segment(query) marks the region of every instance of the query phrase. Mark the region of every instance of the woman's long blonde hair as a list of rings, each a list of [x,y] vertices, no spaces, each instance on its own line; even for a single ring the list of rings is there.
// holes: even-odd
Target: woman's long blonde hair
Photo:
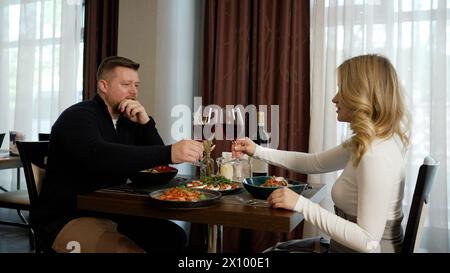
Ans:
[[[393,66],[387,58],[377,55],[362,55],[347,60],[338,67],[338,78],[340,101],[343,105],[352,111],[353,115],[350,125],[353,132],[353,136],[347,144],[352,146],[353,164],[356,167],[372,142],[375,138],[383,139],[398,135],[406,150],[409,145],[409,139],[410,117],[404,103],[403,91],[395,70]]]

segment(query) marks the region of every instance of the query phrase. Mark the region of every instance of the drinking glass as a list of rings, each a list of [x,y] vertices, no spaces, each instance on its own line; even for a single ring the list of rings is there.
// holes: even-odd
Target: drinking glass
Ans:
[[[224,133],[224,140],[234,140],[238,138],[241,138],[245,136],[245,129],[244,118],[241,110],[237,106],[236,108],[226,107],[227,108],[223,108],[224,114],[224,119],[222,122],[222,126]]]

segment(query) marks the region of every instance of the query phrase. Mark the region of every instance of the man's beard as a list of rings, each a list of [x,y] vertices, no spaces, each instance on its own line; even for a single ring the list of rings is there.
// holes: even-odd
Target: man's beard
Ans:
[[[123,113],[119,110],[119,106],[121,103],[121,101],[117,102],[111,101],[107,103],[109,104],[108,105],[112,106],[111,107],[111,111],[112,109],[113,114],[117,114],[119,115]],[[132,100],[136,100],[136,97],[132,97],[128,98],[128,97],[124,99]]]
[[[121,113],[119,109],[120,102],[112,102],[111,105],[111,109],[114,115],[115,114],[119,114]]]

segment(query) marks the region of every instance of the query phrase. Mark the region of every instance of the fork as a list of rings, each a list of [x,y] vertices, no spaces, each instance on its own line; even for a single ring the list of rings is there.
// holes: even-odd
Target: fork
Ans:
[[[268,201],[267,200],[251,199],[246,201],[247,203],[247,204],[251,205],[255,205],[260,204],[269,205]]]
[[[265,205],[269,205],[267,200],[253,199],[246,200],[243,198],[239,196],[236,196],[236,199],[243,203],[247,205],[259,205],[257,204]]]

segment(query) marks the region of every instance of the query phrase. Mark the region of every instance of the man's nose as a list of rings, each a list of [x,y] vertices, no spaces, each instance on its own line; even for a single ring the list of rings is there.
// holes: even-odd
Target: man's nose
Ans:
[[[132,95],[136,95],[137,93],[137,86],[131,85],[130,90],[129,88],[129,93]]]

